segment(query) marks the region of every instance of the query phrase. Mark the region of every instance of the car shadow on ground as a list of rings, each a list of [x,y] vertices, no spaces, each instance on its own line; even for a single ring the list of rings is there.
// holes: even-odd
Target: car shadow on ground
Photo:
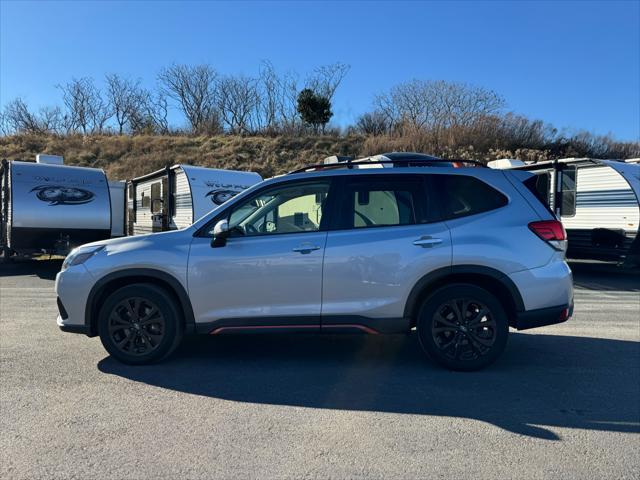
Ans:
[[[514,333],[504,354],[496,364],[480,372],[470,373],[451,372],[438,367],[424,357],[414,335],[380,337],[319,335],[189,337],[170,359],[159,365],[134,367],[123,365],[108,356],[97,364],[100,371],[139,382],[180,392],[240,402],[317,408],[439,416],[480,420],[517,434],[548,440],[561,440],[549,427],[573,428],[622,432],[640,432],[640,384],[640,344],[636,342],[580,337]]]
[[[33,275],[39,278],[49,280],[55,280],[56,275],[61,269],[63,259],[43,259],[39,260],[29,259],[13,259],[9,262],[5,263],[0,263],[0,277],[19,276],[26,276]]]

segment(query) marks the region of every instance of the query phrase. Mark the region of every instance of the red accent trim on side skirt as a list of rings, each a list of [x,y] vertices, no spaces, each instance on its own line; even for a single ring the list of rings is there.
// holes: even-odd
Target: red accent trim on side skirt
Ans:
[[[357,324],[329,324],[324,326],[324,328],[353,328],[358,329],[366,333],[375,335],[379,334],[379,332],[369,327],[363,325]]]
[[[225,331],[242,330],[253,330],[276,329],[280,329],[299,328],[303,329],[307,328],[312,329],[321,329],[321,325],[265,325],[261,326],[237,326],[219,327],[211,331],[210,334],[214,335],[222,333]],[[326,328],[353,328],[361,330],[369,334],[378,334],[379,332],[363,325],[355,324],[333,324],[329,325],[326,325]]]

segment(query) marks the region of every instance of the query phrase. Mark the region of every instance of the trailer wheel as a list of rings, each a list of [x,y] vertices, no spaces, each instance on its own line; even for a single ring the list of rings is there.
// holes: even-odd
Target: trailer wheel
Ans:
[[[100,310],[98,321],[98,328],[101,341],[106,350],[119,361],[131,365],[155,363],[169,356],[181,341],[183,332],[182,319],[178,309],[170,294],[157,286],[149,284],[133,284],[117,290],[107,298]]]
[[[2,254],[2,256],[0,260],[1,263],[8,263],[12,261],[12,251],[9,247],[5,246],[3,246],[1,250]]]

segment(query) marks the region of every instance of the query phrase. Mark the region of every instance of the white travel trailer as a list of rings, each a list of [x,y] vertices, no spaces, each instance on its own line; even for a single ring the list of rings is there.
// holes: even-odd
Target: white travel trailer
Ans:
[[[63,165],[62,157],[38,155],[36,162],[11,161],[3,160],[0,169],[0,246],[5,260],[13,253],[23,254],[44,253],[66,254],[71,248],[84,243],[109,238],[112,234],[112,221],[110,191],[105,173],[102,169],[68,166]]]
[[[629,265],[640,264],[640,182],[640,165],[630,162],[581,158],[569,158],[515,167],[515,169],[530,171],[538,175],[536,187],[551,208],[561,220],[567,232],[569,242],[567,255],[571,258],[583,258],[601,260],[614,260]]]
[[[261,176],[254,172],[245,172],[201,167],[179,164],[130,180],[127,189],[127,231],[130,236],[177,229],[186,227],[208,212],[243,190],[261,181]]]

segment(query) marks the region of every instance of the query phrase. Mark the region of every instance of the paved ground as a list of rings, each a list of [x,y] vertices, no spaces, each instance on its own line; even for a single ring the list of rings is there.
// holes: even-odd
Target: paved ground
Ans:
[[[624,274],[602,265],[575,264],[576,310],[574,319],[562,325],[512,335],[505,355],[490,369],[472,374],[445,372],[425,360],[413,337],[205,337],[188,340],[170,361],[154,367],[125,367],[107,357],[98,340],[60,332],[55,325],[53,279],[59,263],[40,262],[0,267],[0,478],[347,478],[640,478],[640,272]]]

